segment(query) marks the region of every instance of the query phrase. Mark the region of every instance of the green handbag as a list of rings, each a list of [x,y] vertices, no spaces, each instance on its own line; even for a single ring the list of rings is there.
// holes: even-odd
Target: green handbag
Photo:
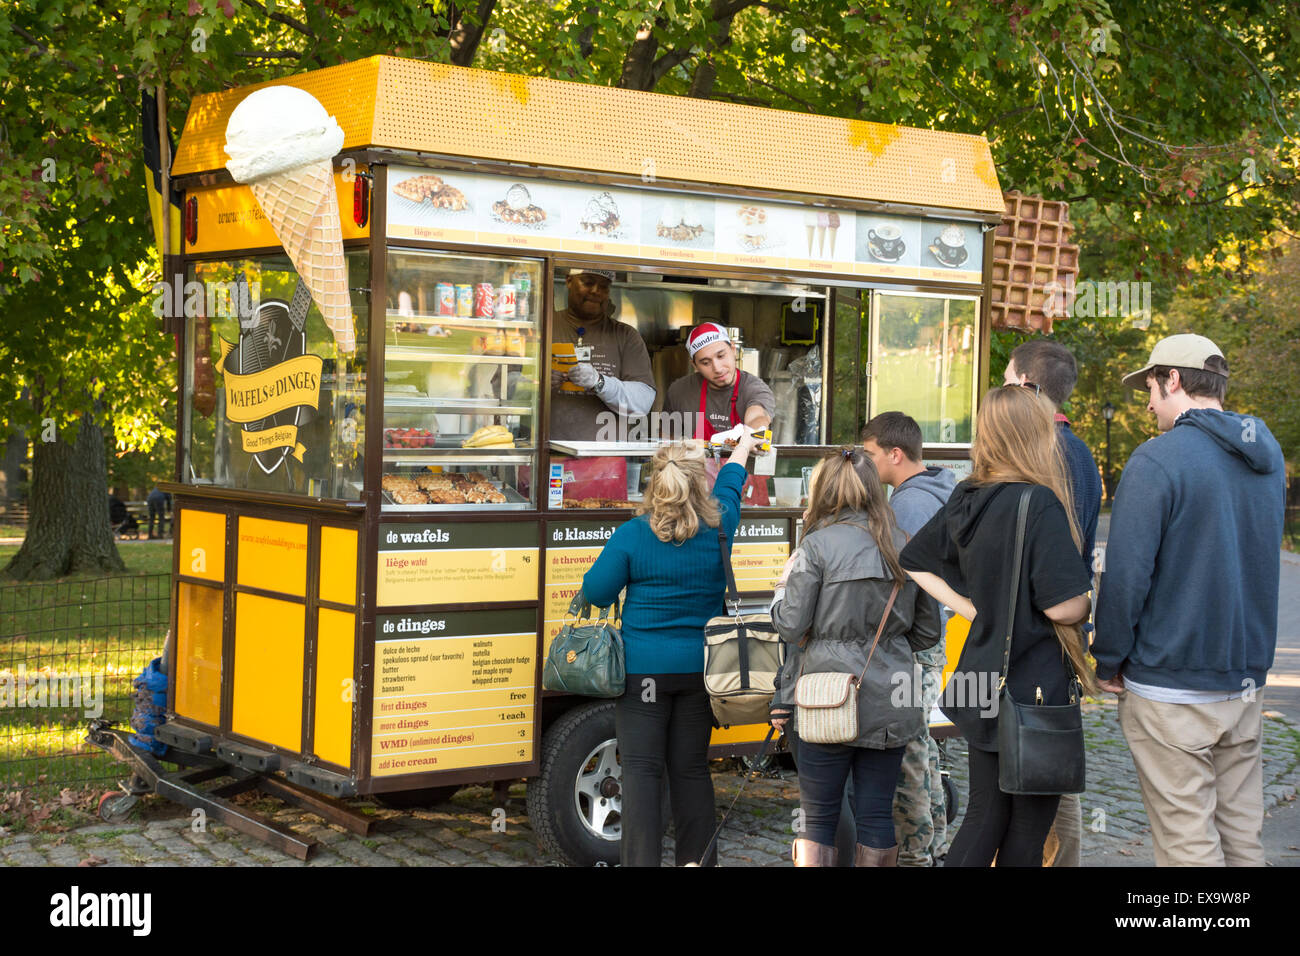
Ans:
[[[591,606],[580,591],[570,604],[567,614],[577,619],[566,621],[552,643],[545,660],[542,683],[544,689],[592,697],[611,698],[623,696],[625,688],[624,646],[620,631],[614,622],[619,620],[619,601],[614,599],[612,620],[609,608],[603,608],[595,624],[590,623]]]

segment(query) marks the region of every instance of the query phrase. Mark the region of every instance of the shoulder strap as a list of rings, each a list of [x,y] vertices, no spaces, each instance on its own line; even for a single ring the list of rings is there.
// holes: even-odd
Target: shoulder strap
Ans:
[[[895,582],[877,628],[867,660],[862,672],[856,680],[860,686],[869,668],[871,660],[886,623],[892,611],[896,598],[900,591],[901,587],[899,583]]]
[[[717,530],[727,588],[725,598],[725,602],[733,617],[739,615],[739,605],[740,601],[731,563],[731,554],[721,519]]]
[[[1004,686],[1008,668],[1014,625],[1027,521],[1027,514],[1033,489],[1032,485],[1023,490],[1018,507],[1016,539],[1013,560],[1005,644],[998,686],[1000,690]]]

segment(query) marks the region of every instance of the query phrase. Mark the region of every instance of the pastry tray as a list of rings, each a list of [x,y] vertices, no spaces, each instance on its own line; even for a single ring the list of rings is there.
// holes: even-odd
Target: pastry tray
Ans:
[[[405,505],[395,503],[388,492],[381,489],[384,510],[399,510],[413,512],[453,512],[471,510],[500,510],[519,511],[531,509],[529,500],[512,487],[496,482],[490,482],[505,495],[508,500],[504,503],[492,503],[474,504],[470,503],[446,504]]]

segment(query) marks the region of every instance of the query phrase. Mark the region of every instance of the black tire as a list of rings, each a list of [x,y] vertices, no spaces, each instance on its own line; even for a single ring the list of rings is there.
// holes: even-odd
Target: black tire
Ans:
[[[399,810],[420,809],[445,803],[461,789],[461,785],[447,785],[449,786],[434,787],[374,794],[373,799],[382,806]]]
[[[546,731],[542,743],[540,775],[528,781],[526,802],[529,820],[543,850],[572,866],[616,865],[620,858],[621,826],[621,794],[618,789],[621,773],[616,779],[611,772],[598,781],[592,772],[600,769],[601,763],[594,755],[601,751],[607,756],[610,743],[616,748],[614,701],[597,701],[575,707],[565,713]],[[589,793],[579,794],[579,781],[584,776],[588,792],[594,787],[604,786],[611,792],[595,799],[610,801],[596,808]],[[591,816],[600,819],[604,836],[598,835],[589,823]],[[614,765],[606,758],[607,770]]]
[[[945,773],[942,776],[942,788],[944,793],[946,806],[946,821],[951,824],[958,815],[960,808],[960,796],[956,786],[949,775]]]

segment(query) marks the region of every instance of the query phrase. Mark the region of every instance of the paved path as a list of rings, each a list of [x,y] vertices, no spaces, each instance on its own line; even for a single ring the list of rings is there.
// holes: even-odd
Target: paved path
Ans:
[[[319,840],[324,845],[307,865],[287,857],[218,823],[196,833],[189,812],[151,796],[144,799],[126,823],[89,825],[61,834],[25,834],[0,838],[0,861],[7,865],[75,865],[87,859],[110,866],[216,865],[341,866],[555,865],[538,847],[528,824],[521,784],[513,787],[506,807],[505,832],[493,830],[493,792],[487,787],[466,788],[444,805],[411,813],[388,810],[363,800],[356,803],[379,820],[375,834],[365,839],[326,825],[318,817],[267,798],[251,806]],[[1084,865],[1149,865],[1152,861],[1147,821],[1113,700],[1088,706],[1085,717],[1089,752],[1089,791],[1084,797]],[[798,806],[797,779],[790,773],[783,778],[760,778],[749,785],[719,842],[723,866],[787,866],[793,812]],[[1276,716],[1265,721],[1264,764],[1266,808],[1273,814],[1265,829],[1270,864],[1300,866],[1300,813],[1291,811],[1300,779],[1300,728]],[[735,771],[721,770],[714,774],[719,810],[729,804],[741,780]],[[953,746],[953,773],[966,804],[965,753]]]
[[[89,825],[60,834],[0,835],[0,861],[6,865],[75,865],[84,860],[108,866],[239,865],[320,866],[363,865],[556,865],[537,846],[525,813],[523,784],[511,788],[503,833],[491,827],[495,804],[489,787],[466,788],[442,806],[402,813],[362,800],[355,802],[379,821],[373,836],[361,838],[324,824],[319,817],[264,798],[251,807],[318,839],[324,845],[309,864],[293,860],[217,823],[195,833],[189,811],[148,796],[126,823]],[[1295,800],[1300,778],[1300,555],[1283,553],[1277,660],[1264,693],[1265,851],[1270,865],[1300,866],[1300,801]],[[1084,825],[1082,858],[1085,865],[1126,866],[1153,864],[1149,829],[1131,760],[1118,724],[1114,697],[1085,707],[1090,789],[1082,798]],[[720,859],[724,866],[787,866],[792,814],[798,805],[797,779],[789,773],[783,777],[758,779],[749,785],[720,840]],[[720,769],[713,774],[719,809],[729,804],[741,780],[734,770]],[[966,805],[966,764],[961,740],[952,742],[952,772]]]

